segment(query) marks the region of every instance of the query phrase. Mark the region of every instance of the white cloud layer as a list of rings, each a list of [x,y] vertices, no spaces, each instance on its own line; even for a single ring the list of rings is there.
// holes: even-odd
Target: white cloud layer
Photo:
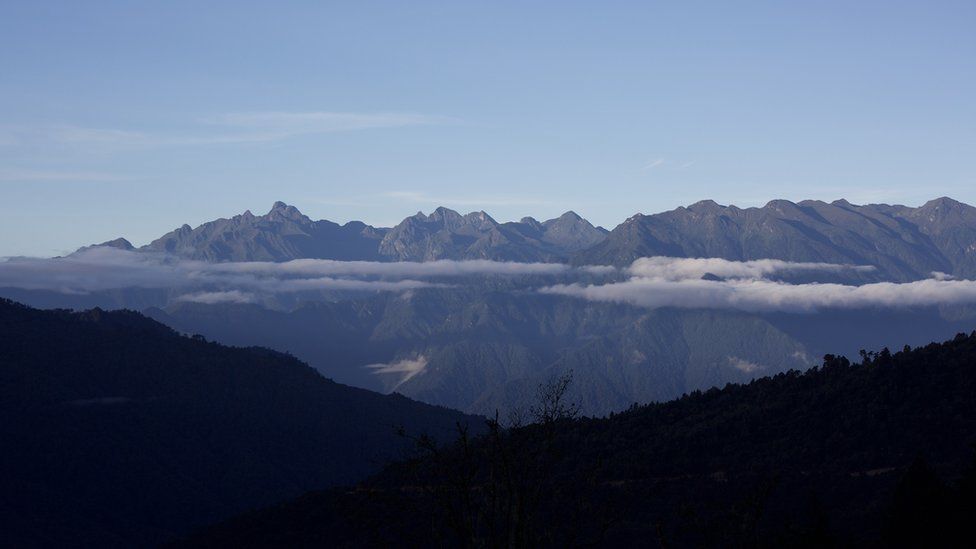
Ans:
[[[901,307],[966,303],[976,303],[976,281],[947,279],[942,277],[905,283],[882,282],[859,285],[828,283],[791,284],[767,279],[772,274],[790,271],[835,272],[846,270],[869,270],[871,267],[813,263],[792,263],[775,260],[739,262],[716,259],[692,259],[655,257],[638,259],[626,271],[633,276],[626,281],[603,284],[562,284],[541,288],[542,293],[572,296],[594,301],[618,302],[653,308],[667,307],[733,309],[748,311],[790,311],[803,312],[826,308]],[[712,273],[727,280],[702,280],[701,275]]]
[[[230,290],[228,291],[204,292],[199,292],[183,295],[177,298],[177,301],[208,304],[227,303],[253,303],[257,300],[253,294],[248,293],[237,290]]]
[[[386,291],[404,293],[419,289],[466,283],[464,277],[493,276],[559,276],[561,280],[578,281],[534,288],[543,293],[569,296],[597,302],[618,302],[653,308],[668,307],[807,312],[827,308],[900,307],[976,303],[976,281],[955,279],[939,274],[929,279],[905,283],[882,282],[858,285],[831,283],[791,284],[769,278],[787,272],[860,272],[871,267],[817,263],[792,263],[775,260],[738,262],[717,259],[641,258],[623,270],[603,267],[572,267],[560,264],[498,262],[485,260],[413,262],[378,262],[301,259],[282,263],[266,262],[211,263],[177,259],[170,256],[97,246],[59,259],[11,258],[0,262],[0,287],[46,290],[75,294],[125,288],[151,288],[172,290],[177,300],[204,303],[256,303],[276,294],[324,291]],[[590,283],[595,275],[604,275],[606,283]],[[701,279],[705,273],[713,273],[722,279]]]
[[[706,274],[712,274],[720,278],[739,279],[760,279],[781,273],[812,272],[870,272],[876,269],[872,266],[862,266],[826,263],[793,262],[771,259],[744,261],[734,261],[718,258],[693,258],[650,257],[637,259],[626,271],[633,276],[645,278],[657,278],[674,281],[692,279],[699,279]]]
[[[179,259],[164,255],[126,251],[108,247],[93,247],[65,257],[49,259],[29,258],[11,258],[0,263],[0,286],[77,293],[84,293],[129,287],[175,289],[187,292],[179,300],[212,303],[234,301],[257,300],[256,293],[270,294],[324,290],[383,291],[402,292],[421,288],[444,286],[440,283],[420,279],[476,276],[554,275],[568,272],[572,269],[566,265],[535,263],[517,263],[482,260],[461,261],[443,260],[423,263],[348,261],[304,259],[280,263],[255,262],[213,263]]]

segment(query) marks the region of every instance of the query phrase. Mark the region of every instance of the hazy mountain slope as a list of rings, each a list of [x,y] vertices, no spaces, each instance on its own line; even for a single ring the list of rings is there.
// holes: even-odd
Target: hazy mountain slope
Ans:
[[[586,387],[585,411],[596,415],[623,409],[635,402],[670,399],[689,391],[810,365],[804,344],[773,327],[757,316],[737,313],[666,310],[653,311],[619,304],[583,302],[569,298],[526,292],[496,291],[486,287],[417,290],[408,297],[389,295],[332,304],[309,304],[289,313],[269,311],[256,306],[183,304],[147,314],[180,330],[236,344],[259,344],[296,354],[329,377],[373,389],[398,392],[426,402],[482,413],[523,405],[535,386],[557,372],[571,368],[582,381],[577,387]]]
[[[686,393],[795,369],[805,370],[813,361],[800,341],[776,328],[760,317],[735,312],[709,311],[658,310],[640,316],[624,328],[567,351],[543,370],[534,372],[532,376],[513,380],[484,394],[470,409],[489,414],[496,409],[524,408],[533,397],[538,386],[568,372],[572,372],[574,383],[569,394],[590,415],[603,415],[625,409],[633,404],[669,400]]]
[[[606,419],[561,420],[508,431],[413,461],[393,465],[356,488],[309,494],[288,504],[243,516],[212,528],[185,542],[185,546],[305,546],[323,542],[338,548],[383,544],[424,545],[436,540],[443,545],[707,547],[950,546],[970,537],[976,509],[976,468],[972,446],[976,439],[976,338],[975,334],[893,355],[883,352],[858,366],[829,356],[823,366],[803,374],[791,373],[691,395],[669,403],[639,407]]]
[[[961,277],[976,278],[976,208],[948,198],[941,198],[929,202],[919,208],[907,208],[896,210],[895,215],[916,224],[951,263],[955,267],[951,273]]]
[[[746,260],[770,258],[794,261],[845,263],[877,266],[882,279],[908,280],[928,277],[934,270],[962,276],[975,276],[973,238],[976,232],[976,209],[947,199],[938,199],[918,208],[895,207],[880,205],[855,206],[845,201],[832,202],[804,201],[796,204],[783,200],[775,200],[760,208],[740,208],[704,201],[664,213],[634,216],[615,228],[604,241],[576,255],[574,263],[627,265],[638,257],[661,255],[685,257],[718,257],[734,260]]]
[[[404,441],[394,433],[397,425],[445,438],[457,421],[470,421],[459,413],[414,402],[400,396],[386,396],[333,383],[294,358],[267,350],[234,348],[180,336],[165,326],[132,312],[89,312],[40,311],[3,300],[0,306],[0,435],[5,442],[0,458],[0,515],[5,543],[14,546],[147,546],[205,523],[321,487],[356,481],[402,453]]]

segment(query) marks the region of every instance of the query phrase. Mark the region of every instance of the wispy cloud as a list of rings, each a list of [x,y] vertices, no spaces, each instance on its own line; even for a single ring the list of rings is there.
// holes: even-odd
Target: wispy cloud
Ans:
[[[380,375],[387,375],[391,374],[395,375],[399,378],[391,390],[395,390],[403,384],[424,371],[428,363],[428,359],[425,356],[421,355],[413,359],[403,359],[389,363],[380,363],[367,365],[366,368],[373,370],[374,373]]]
[[[182,295],[176,299],[176,301],[185,302],[209,304],[226,303],[234,303],[243,304],[257,302],[256,298],[253,294],[234,290],[228,291],[200,292]]]
[[[386,128],[395,128],[451,124],[458,121],[449,117],[409,113],[361,113],[314,111],[307,112],[262,111],[217,114],[190,124],[183,131],[149,131],[115,128],[78,126],[69,124],[32,126],[0,126],[0,146],[34,145],[53,144],[63,146],[106,148],[126,148],[242,144],[280,141],[298,136]]]
[[[727,359],[732,367],[744,373],[750,374],[765,369],[765,367],[757,363],[733,356],[729,356]]]
[[[552,263],[527,263],[481,260],[439,260],[423,262],[406,262],[341,261],[316,259],[297,259],[285,262],[235,262],[213,263],[195,262],[185,263],[188,267],[201,272],[218,273],[242,273],[279,276],[371,276],[387,278],[425,277],[448,277],[478,275],[556,275],[568,272],[572,269],[568,265]]]
[[[433,125],[441,125],[457,122],[450,117],[424,115],[412,113],[357,113],[316,111],[310,112],[262,111],[264,112],[248,112],[228,113],[204,119],[206,123],[219,126],[268,130],[275,130],[291,135],[359,130],[367,129]]]
[[[670,170],[668,171],[683,170],[690,168],[695,165],[695,161],[684,161],[670,160],[663,157],[649,159],[640,169],[642,171],[647,171],[660,168]]]
[[[537,205],[550,204],[553,201],[533,198],[507,196],[503,197],[479,196],[464,197],[436,196],[421,192],[413,191],[392,191],[380,194],[381,196],[403,202],[408,202],[418,204],[464,207]]]
[[[129,181],[133,179],[132,177],[118,174],[99,172],[71,171],[42,171],[26,170],[22,171],[0,171],[0,182],[14,182],[18,183],[35,182],[106,182]]]
[[[665,158],[654,158],[647,162],[641,169],[644,170],[650,170],[661,166],[665,164]]]

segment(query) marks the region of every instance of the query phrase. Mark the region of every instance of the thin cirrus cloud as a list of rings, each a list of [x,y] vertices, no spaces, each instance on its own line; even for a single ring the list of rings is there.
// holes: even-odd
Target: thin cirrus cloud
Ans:
[[[461,207],[470,206],[474,207],[495,206],[511,206],[534,205],[552,204],[552,200],[544,200],[532,198],[516,197],[477,197],[465,198],[433,196],[425,193],[412,191],[391,191],[380,195],[386,198],[420,204],[434,204],[442,206],[456,206]]]
[[[52,144],[62,146],[105,148],[134,148],[258,143],[279,141],[299,136],[373,129],[455,124],[457,120],[449,117],[411,113],[362,113],[315,111],[297,112],[275,111],[226,113],[204,118],[182,131],[144,131],[114,128],[76,126],[68,124],[37,126],[5,126],[0,129],[0,143],[4,146]]]
[[[130,181],[132,177],[113,173],[76,171],[47,171],[23,170],[21,171],[0,171],[0,182],[22,183],[37,182],[107,182]]]

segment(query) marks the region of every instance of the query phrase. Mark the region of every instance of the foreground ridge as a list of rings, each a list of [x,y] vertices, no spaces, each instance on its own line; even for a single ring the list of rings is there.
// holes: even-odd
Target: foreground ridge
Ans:
[[[937,545],[967,531],[976,510],[976,472],[972,449],[976,438],[976,332],[944,343],[895,352],[864,353],[860,365],[829,354],[820,367],[692,394],[671,402],[637,407],[605,419],[552,420],[475,439],[463,437],[453,449],[392,466],[354,489],[309,494],[288,504],[242,517],[212,528],[185,542],[190,547],[230,544],[243,546],[304,545],[327,540],[335,546],[399,543],[422,545],[436,539],[450,545],[512,543],[518,546],[564,546],[588,544],[603,546],[726,546],[739,543],[764,546],[814,546],[877,543],[900,546]]]

